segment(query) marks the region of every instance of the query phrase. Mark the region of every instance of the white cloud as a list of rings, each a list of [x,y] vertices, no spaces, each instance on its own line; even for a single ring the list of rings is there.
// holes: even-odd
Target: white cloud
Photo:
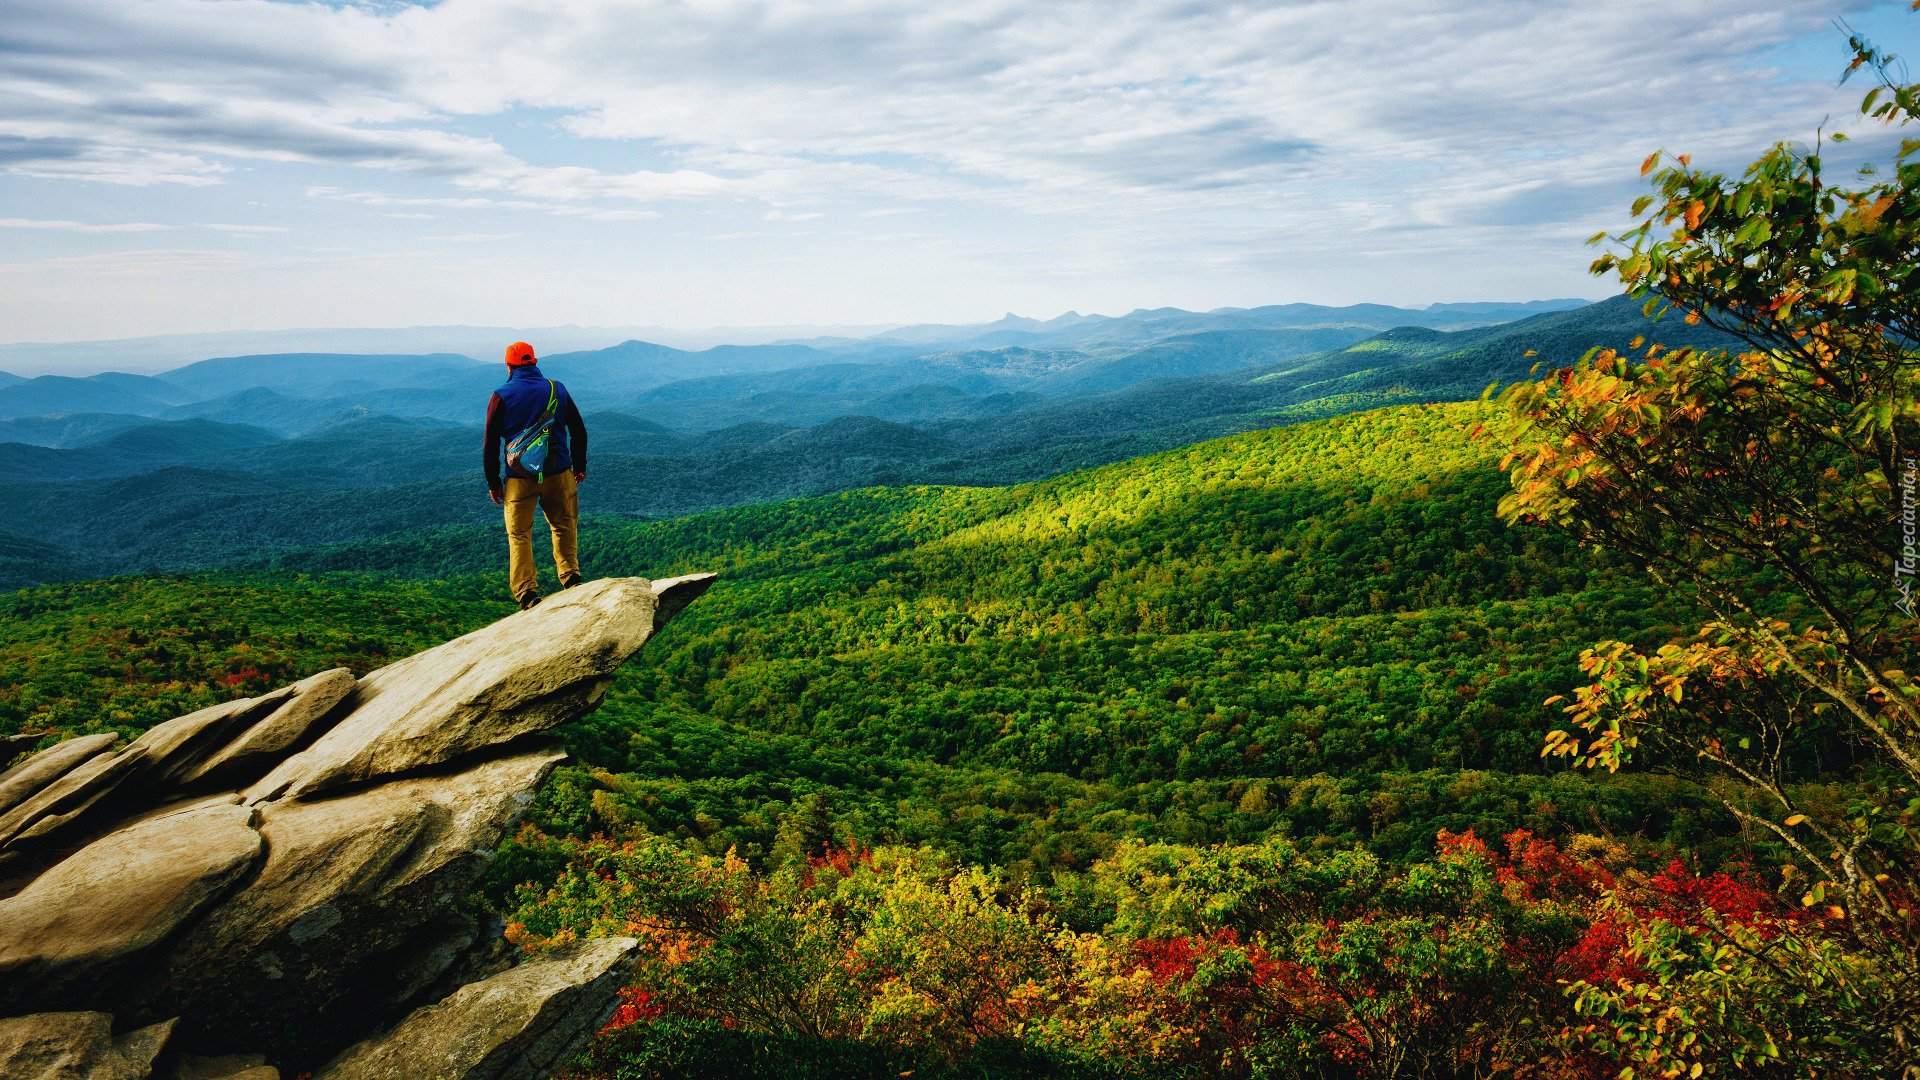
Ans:
[[[659,211],[632,209],[591,209],[575,207],[556,208],[555,213],[568,216],[576,216],[595,221],[633,221],[659,219],[662,215]]]
[[[149,223],[128,223],[104,225],[92,225],[75,221],[8,218],[0,220],[0,227],[67,231],[87,233],[126,233],[165,230],[172,226]]]
[[[460,0],[394,9],[208,0],[16,0],[0,18],[0,163],[18,173],[142,183],[218,183],[228,160],[307,161],[440,178],[457,188],[540,201],[651,204],[731,198],[793,199],[865,194],[977,200],[1024,211],[1254,209],[1287,215],[1301,195],[1340,188],[1423,192],[1418,205],[1395,201],[1388,220],[1410,225],[1503,202],[1483,179],[1490,170],[1522,185],[1596,182],[1659,140],[1692,134],[1709,151],[1775,133],[1774,108],[1810,104],[1807,86],[1776,84],[1751,61],[1756,49],[1817,28],[1835,12],[1832,0],[1780,0],[1763,10],[1732,0],[1440,0],[1410,9],[1396,0],[1247,4],[1216,0],[1083,0],[1037,5],[1018,0],[877,0],[857,5],[728,2],[669,6],[620,0]],[[663,148],[679,167],[628,171],[527,163],[492,138],[455,129],[460,117],[488,117],[518,104],[562,112],[561,128],[583,138],[643,141]]]
[[[1585,262],[1579,237],[1622,221],[1639,160],[1660,145],[1733,166],[1776,139],[1807,136],[1823,116],[1848,117],[1859,90],[1778,66],[1775,47],[1828,31],[1828,19],[1872,7],[1866,0],[1421,0],[947,0],[701,0],[443,0],[429,4],[283,3],[270,0],[11,0],[0,7],[0,172],[59,186],[126,185],[124,215],[184,187],[244,190],[278,176],[332,214],[449,219],[450,237],[538,243],[546,233],[514,215],[638,225],[605,233],[632,240],[665,214],[678,238],[752,239],[759,219],[784,222],[923,214],[928,233],[889,234],[923,243],[924,291],[1027,267],[1057,278],[1135,284],[1193,277],[1324,281],[1290,268],[1335,266],[1360,288],[1389,260],[1484,266],[1498,251],[1523,283],[1536,267]],[[12,211],[62,220],[88,212],[54,205]],[[846,309],[831,317],[873,321],[897,313]],[[823,252],[833,234],[791,232]],[[64,224],[73,232],[137,228]],[[825,290],[837,275],[809,274]]]
[[[290,231],[289,227],[277,226],[209,223],[203,227],[224,232],[240,234],[263,234],[282,233]]]

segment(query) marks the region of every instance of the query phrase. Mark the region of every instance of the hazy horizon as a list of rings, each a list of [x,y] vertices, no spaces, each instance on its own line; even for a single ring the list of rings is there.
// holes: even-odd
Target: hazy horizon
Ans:
[[[729,327],[573,326],[522,328],[461,325],[393,327],[300,327],[277,330],[238,330],[51,342],[0,342],[0,372],[21,376],[95,374],[110,370],[149,375],[215,356],[307,352],[428,354],[454,353],[485,361],[495,344],[525,338],[546,354],[603,348],[635,339],[694,352],[724,344],[746,346],[835,337],[865,338],[916,326],[981,327],[1012,318],[1045,322],[1070,316],[1120,318],[1137,311],[1168,310],[1171,304],[1113,314],[1069,310],[1050,317],[1028,316],[1009,311],[996,318],[939,323],[886,322],[862,325],[792,324]],[[1432,303],[1420,306],[1382,305],[1413,312],[1464,304],[1542,305],[1597,302],[1585,297],[1550,297],[1521,301],[1486,300]],[[1222,304],[1201,313],[1248,309]]]

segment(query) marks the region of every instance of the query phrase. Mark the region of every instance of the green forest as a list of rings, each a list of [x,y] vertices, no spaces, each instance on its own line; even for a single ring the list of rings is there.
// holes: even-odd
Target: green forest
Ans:
[[[1496,508],[1510,487],[1490,449],[1468,437],[1489,405],[1404,405],[1230,437],[1023,486],[878,488],[645,524],[600,521],[584,534],[590,575],[718,571],[721,581],[621,673],[603,708],[561,731],[577,760],[557,773],[471,903],[508,917],[528,948],[587,932],[633,932],[633,892],[605,893],[609,873],[742,918],[697,971],[649,965],[615,1024],[580,1063],[581,1077],[724,1075],[1131,1075],[1140,1052],[1153,1076],[1259,1073],[1243,1044],[1181,1033],[1254,1024],[1231,1000],[1194,1000],[1132,1032],[1114,1032],[1086,988],[1127,960],[1129,933],[1212,943],[1167,961],[1189,978],[1245,979],[1242,935],[1274,930],[1228,911],[1125,932],[1132,907],[1164,903],[1167,878],[1141,865],[1170,861],[1204,877],[1213,861],[1258,869],[1251,890],[1307,890],[1298,918],[1396,906],[1427,928],[1489,918],[1506,929],[1472,948],[1576,953],[1588,939],[1526,902],[1487,896],[1510,857],[1471,838],[1515,836],[1534,861],[1560,849],[1713,883],[1729,868],[1779,864],[1781,845],[1734,820],[1698,776],[1655,767],[1594,774],[1541,758],[1542,737],[1565,721],[1547,699],[1581,681],[1580,650],[1611,636],[1650,651],[1682,637],[1701,613],[1634,569],[1539,525],[1503,525]],[[0,599],[0,733],[40,734],[21,748],[109,728],[129,736],[169,717],[340,665],[362,673],[508,614],[496,529],[468,527],[292,553],[259,571],[125,577],[24,589]],[[993,977],[1053,986],[1083,1012],[911,1037],[872,986],[743,1025],[752,1003],[727,996],[781,971],[822,979],[821,911],[861,912],[835,921],[834,955],[876,948],[874,920],[904,904],[928,939],[999,918],[1026,966]],[[1429,1052],[1472,1057],[1512,1051],[1455,1031]],[[1436,873],[1479,883],[1462,894],[1401,895]],[[1483,972],[1444,993],[1485,998],[1516,975]],[[1339,1027],[1334,1009],[1288,1036],[1317,1046]],[[964,969],[929,1000],[981,992]],[[1426,983],[1396,989],[1410,1009],[1442,990]],[[1566,1002],[1534,986],[1538,1012],[1566,1014]],[[1061,933],[1080,935],[1067,968],[1056,963]]]
[[[715,855],[734,847],[755,863],[801,838],[935,845],[959,858],[1037,876],[1092,863],[1128,836],[1207,844],[1279,834],[1406,859],[1431,852],[1438,828],[1555,833],[1603,828],[1678,848],[1712,842],[1715,815],[1673,780],[1636,774],[1598,783],[1539,761],[1540,740],[1557,718],[1542,702],[1575,682],[1580,648],[1611,635],[1658,647],[1689,613],[1665,609],[1643,579],[1544,531],[1504,527],[1493,512],[1506,483],[1464,435],[1477,405],[1400,407],[1247,434],[1021,487],[876,489],[588,532],[583,555],[593,576],[719,571],[722,582],[621,676],[602,709],[562,732],[580,763],[551,786],[537,820],[569,836],[671,834]],[[128,734],[221,697],[254,693],[336,664],[362,672],[505,615],[496,530],[475,528],[298,554],[299,570],[124,578],[26,589],[8,596],[0,657],[0,723],[49,737],[113,728]]]

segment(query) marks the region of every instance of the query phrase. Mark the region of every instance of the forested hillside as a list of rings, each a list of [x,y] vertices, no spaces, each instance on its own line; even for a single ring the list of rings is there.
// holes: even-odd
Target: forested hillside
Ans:
[[[511,939],[534,951],[584,935],[645,932],[651,943],[620,1013],[572,1074],[578,1078],[1061,1075],[1109,1078],[1247,1074],[1246,1049],[1283,1031],[1298,1055],[1377,1062],[1404,1038],[1452,1060],[1550,1051],[1577,1076],[1612,1068],[1606,1047],[1552,1042],[1577,1014],[1557,979],[1611,979],[1625,935],[1659,920],[1748,914],[1772,902],[1745,867],[1782,862],[1782,846],[1740,824],[1698,781],[1657,771],[1575,772],[1540,759],[1542,735],[1565,720],[1547,699],[1581,681],[1580,649],[1609,636],[1656,650],[1700,617],[1635,571],[1494,514],[1508,483],[1468,432],[1485,405],[1404,405],[1241,434],[1020,486],[873,488],[647,523],[590,522],[582,541],[590,576],[717,570],[722,579],[620,674],[600,710],[560,730],[577,760],[554,775],[468,905],[508,918]],[[0,600],[0,734],[14,756],[80,731],[135,733],[163,719],[338,665],[362,673],[507,615],[499,526],[452,526],[262,556],[255,568],[27,587]],[[1861,748],[1839,750],[1794,781],[1814,799],[1850,798]],[[1363,1041],[1346,1035],[1355,1014],[1379,1026]],[[911,1014],[899,1012],[900,979],[916,979]],[[1636,883],[1632,908],[1613,900],[1615,881]]]
[[[1500,526],[1491,510],[1505,482],[1462,433],[1473,405],[1401,407],[1244,435],[1016,488],[882,488],[654,523],[589,527],[582,550],[590,575],[719,571],[723,582],[616,685],[605,708],[568,733],[584,768],[554,785],[543,822],[567,833],[645,828],[764,856],[802,819],[863,838],[930,842],[968,859],[1039,873],[1086,863],[1126,835],[1242,840],[1274,828],[1405,857],[1428,849],[1438,828],[1614,829],[1669,843],[1708,844],[1715,823],[1683,790],[1645,776],[1600,785],[1545,770],[1536,747],[1556,715],[1541,702],[1574,681],[1578,649],[1608,633],[1657,646],[1674,614],[1640,581],[1546,535]],[[26,729],[106,724],[130,731],[191,705],[340,662],[362,669],[503,614],[498,527],[467,527],[281,555],[255,574],[127,579],[24,590],[9,599],[0,722]]]

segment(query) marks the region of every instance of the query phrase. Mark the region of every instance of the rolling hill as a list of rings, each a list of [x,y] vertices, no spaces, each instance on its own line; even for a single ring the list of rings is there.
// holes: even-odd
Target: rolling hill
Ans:
[[[33,477],[39,480],[72,480],[135,475],[167,466],[199,462],[231,460],[235,451],[280,442],[279,437],[265,430],[244,425],[216,423],[202,418],[176,422],[148,424],[124,430],[75,449],[55,449],[23,444],[0,444],[0,453],[15,464],[16,475]]]
[[[69,448],[87,445],[127,429],[155,423],[154,418],[129,414],[70,412],[41,416],[0,419],[0,442],[17,442],[40,447]]]
[[[78,412],[102,412],[155,415],[171,406],[193,400],[193,393],[158,379],[110,372],[84,378],[48,375],[0,386],[0,419]]]
[[[1241,842],[1275,829],[1304,840],[1410,858],[1428,851],[1437,828],[1561,832],[1606,828],[1648,843],[1724,851],[1724,823],[1683,783],[1639,774],[1597,779],[1545,770],[1538,737],[1559,717],[1543,700],[1575,680],[1578,649],[1604,635],[1657,645],[1686,614],[1637,576],[1540,531],[1502,528],[1491,512],[1506,482],[1464,434],[1473,405],[1411,405],[1251,433],[1017,487],[884,487],[638,524],[589,522],[582,549],[589,575],[719,570],[722,580],[642,664],[622,672],[601,711],[565,731],[585,767],[561,774],[533,815],[544,829],[577,834],[642,829],[755,859],[797,813],[864,842],[929,843],[955,856],[1038,876],[1082,866],[1126,837]],[[28,720],[137,729],[169,711],[338,662],[363,670],[424,642],[452,637],[505,611],[497,521],[280,553],[247,573],[142,577],[23,590],[0,602],[0,734]]]

